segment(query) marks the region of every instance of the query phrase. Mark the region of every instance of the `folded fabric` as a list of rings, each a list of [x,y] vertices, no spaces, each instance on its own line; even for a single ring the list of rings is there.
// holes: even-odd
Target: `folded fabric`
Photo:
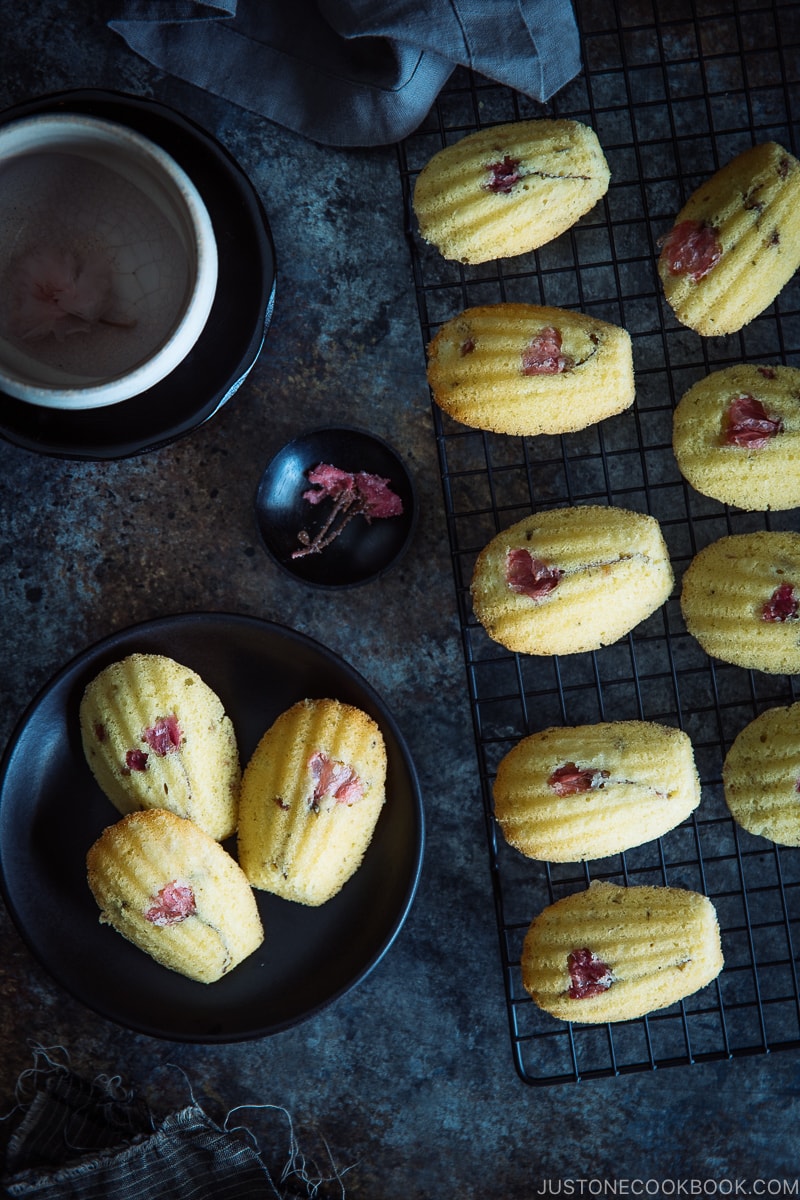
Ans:
[[[458,64],[542,102],[547,100],[580,71],[579,32],[568,0],[289,0],[120,0],[119,15],[108,23],[137,53],[164,70],[318,142],[338,146],[367,146],[393,143],[408,135],[423,121],[440,90]]]
[[[38,1087],[31,1101],[21,1106],[22,1120],[9,1140],[2,1183],[9,1197],[31,1197],[37,1200],[183,1200],[295,1200],[315,1194],[320,1180],[310,1180],[302,1167],[292,1161],[298,1152],[292,1136],[290,1163],[276,1186],[247,1131],[219,1127],[196,1102],[156,1123],[146,1103],[122,1086],[118,1078],[83,1079],[62,1063],[48,1062],[47,1068],[34,1071]],[[300,1181],[301,1191],[284,1181],[291,1176]]]

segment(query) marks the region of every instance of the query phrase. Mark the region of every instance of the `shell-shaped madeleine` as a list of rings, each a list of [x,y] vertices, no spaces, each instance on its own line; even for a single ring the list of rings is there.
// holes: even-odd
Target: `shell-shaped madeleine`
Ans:
[[[688,817],[700,802],[700,785],[690,738],[677,728],[644,721],[621,721],[569,727],[552,727],[525,737],[500,760],[494,784],[495,816],[507,841],[528,856],[540,860],[570,862],[607,857],[661,836]]]
[[[751,147],[723,166],[695,191],[678,214],[665,240],[657,263],[666,298],[681,323],[707,337],[735,332],[751,321],[771,303],[800,266],[800,162],[776,142],[768,142]]]
[[[428,379],[435,402],[452,417],[472,427],[513,435],[557,434],[578,430],[620,412],[632,405],[635,393],[631,338],[624,328],[578,313],[552,307],[511,303],[470,308],[441,326],[428,349]]]
[[[101,912],[100,920],[116,929],[120,934],[164,966],[201,983],[216,982],[262,945],[264,933],[252,889],[237,863],[219,843],[192,822],[166,810],[148,809],[130,814],[105,830],[87,853],[87,880]]]
[[[354,706],[332,699],[304,699],[282,713],[264,734],[245,768],[242,783],[238,840],[238,860],[252,885],[298,903],[317,906],[333,897],[360,866],[384,803],[387,762],[385,745],[379,727],[369,715]]]
[[[420,172],[414,189],[413,204],[422,237],[450,260],[475,263],[524,254],[556,238],[589,212],[608,190],[611,173],[596,134],[589,126],[570,119],[540,119],[501,124],[470,134],[437,152]]]
[[[106,667],[87,685],[80,706],[80,727],[84,753],[98,784],[121,813],[150,808],[165,808],[190,819],[220,842],[236,829],[241,768],[235,732],[220,699],[196,672],[164,655],[136,653]]]
[[[716,909],[706,896],[681,888],[645,886],[622,887],[608,882],[594,881],[587,890],[570,895],[549,906],[533,920],[524,940],[521,964],[523,985],[539,1007],[558,1018],[578,1023],[612,1022],[632,1019],[675,1003],[710,983],[722,969],[723,959]]]
[[[713,372],[696,382],[682,397],[673,415],[673,447],[679,468],[689,483],[700,493],[748,511],[785,510],[800,506],[800,368],[742,363]]]
[[[699,551],[684,573],[681,597],[681,606],[687,629],[697,640],[708,655],[744,668],[775,674],[800,672],[800,534],[792,532],[762,531],[722,537]]]
[[[788,846],[800,846],[800,702],[767,709],[741,730],[730,747],[723,765],[723,780],[726,803],[735,821],[749,832]]]
[[[474,613],[491,638],[511,650],[538,655],[567,654],[593,650],[620,639],[664,603],[673,588],[673,576],[668,553],[658,522],[652,516],[619,508],[589,505],[548,510],[525,518],[494,537],[477,557],[471,585]]]

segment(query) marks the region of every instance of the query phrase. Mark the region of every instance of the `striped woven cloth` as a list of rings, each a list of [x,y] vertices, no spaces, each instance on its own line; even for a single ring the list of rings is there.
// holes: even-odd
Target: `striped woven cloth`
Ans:
[[[156,1123],[146,1103],[121,1087],[118,1079],[101,1078],[90,1083],[62,1065],[52,1063],[49,1070],[37,1072],[37,1089],[32,1099],[18,1108],[19,1122],[8,1142],[2,1183],[9,1197],[34,1197],[38,1200],[233,1200],[299,1200],[313,1193],[319,1181],[307,1181],[302,1192],[273,1180],[246,1130],[219,1127],[196,1102]],[[288,1171],[294,1182],[306,1175],[302,1168]]]

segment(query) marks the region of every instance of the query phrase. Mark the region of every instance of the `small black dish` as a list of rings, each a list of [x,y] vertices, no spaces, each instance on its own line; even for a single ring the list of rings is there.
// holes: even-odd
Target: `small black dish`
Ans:
[[[0,392],[0,437],[25,449],[59,458],[89,461],[119,459],[158,449],[188,433],[215,415],[234,395],[258,358],[272,317],[276,287],[275,249],[264,208],[249,179],[224,147],[195,123],[160,103],[127,94],[93,89],[82,89],[47,95],[0,112],[0,124],[26,116],[67,112],[86,114],[113,120],[143,134],[171,155],[191,178],[201,194],[211,217],[219,252],[219,273],[216,297],[204,331],[192,350],[170,375],[139,396],[101,409],[61,411],[31,404]]]
[[[416,525],[417,509],[412,480],[397,453],[382,439],[358,429],[340,426],[308,432],[295,438],[280,450],[263,473],[256,497],[256,517],[266,549],[282,568],[301,581],[325,588],[345,588],[377,579],[398,561],[407,548]],[[388,480],[388,486],[402,500],[402,514],[368,521],[362,514],[353,517],[334,540],[321,551],[293,559],[293,552],[300,548],[299,534],[304,530],[313,538],[332,508],[329,498],[314,506],[302,496],[311,486],[306,473],[322,463],[350,473],[366,472]]]

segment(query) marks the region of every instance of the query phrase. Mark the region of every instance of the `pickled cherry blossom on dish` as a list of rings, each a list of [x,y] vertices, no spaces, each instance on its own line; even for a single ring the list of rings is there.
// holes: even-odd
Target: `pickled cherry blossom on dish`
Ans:
[[[327,500],[332,501],[332,507],[325,520],[313,537],[304,529],[298,534],[299,548],[292,553],[292,559],[322,551],[336,539],[355,516],[362,515],[368,523],[375,519],[383,519],[401,515],[403,511],[402,499],[390,488],[390,479],[362,471],[353,473],[344,471],[331,464],[320,463],[305,474],[312,487],[303,492],[303,499],[316,506]]]

